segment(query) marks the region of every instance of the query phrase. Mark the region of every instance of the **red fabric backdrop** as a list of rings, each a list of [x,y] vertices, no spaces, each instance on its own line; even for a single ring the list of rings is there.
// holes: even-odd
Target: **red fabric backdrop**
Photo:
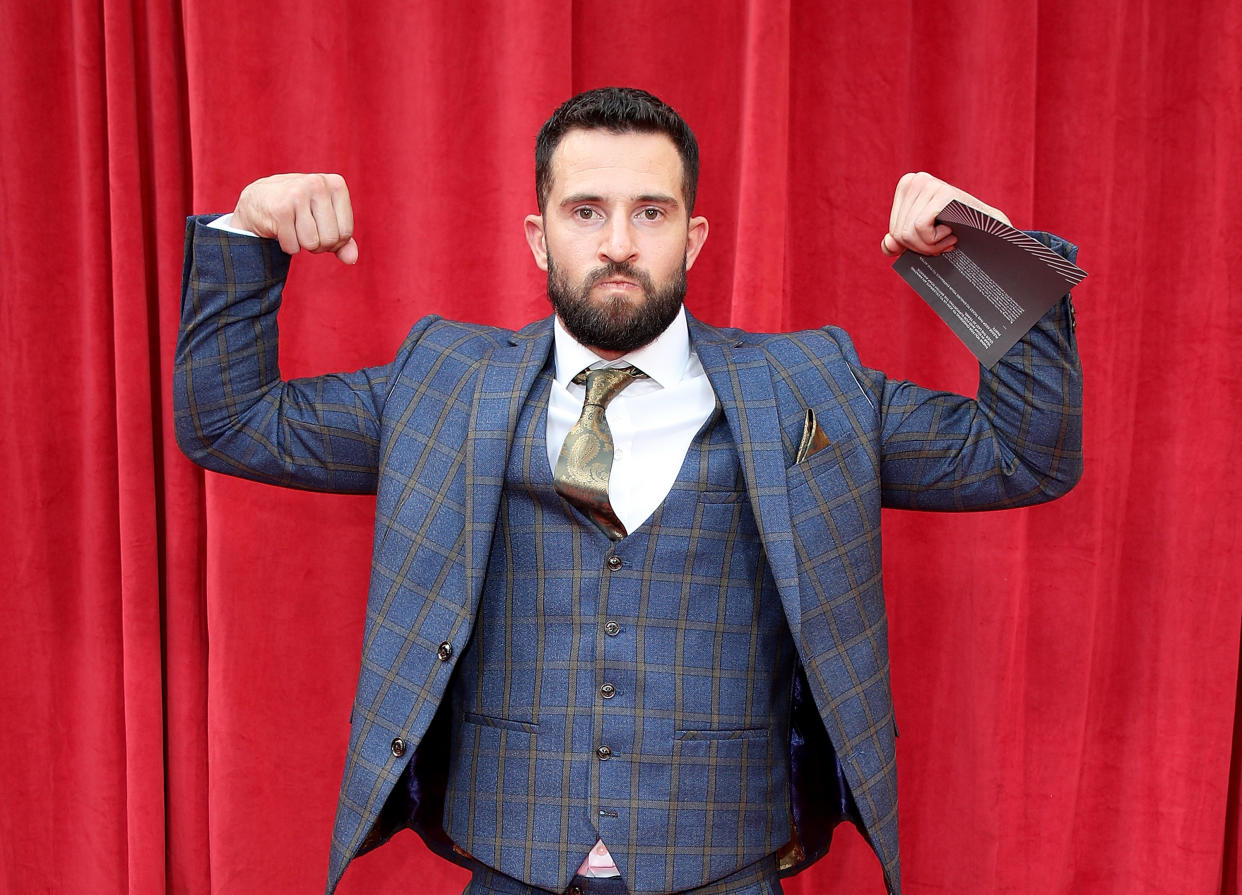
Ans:
[[[336,4],[327,0],[161,2],[9,0],[0,37],[0,398],[3,402],[0,563],[0,889],[6,892],[312,892],[321,888],[360,644],[372,500],[284,492],[199,472],[172,445],[168,397],[185,213],[228,209],[246,181],[276,170],[339,170],[355,196],[362,263],[349,270],[326,258],[297,260],[282,321],[286,376],[386,361],[414,319],[428,312],[511,325],[548,313],[520,219],[533,208],[532,141],[540,121],[573,91],[615,82],[646,86],[679,108],[699,134],[705,159],[699,204],[713,231],[691,279],[690,309],[710,322],[768,329],[839,323],[852,332],[867,363],[933,386],[973,390],[976,367],[963,349],[878,253],[894,181],[906,169],[929,169],[1005,209],[1018,225],[1052,229],[1079,243],[1090,277],[1076,293],[1086,387],[1086,476],[1066,500],[1026,511],[968,516],[889,514],[885,536],[899,748],[905,886],[908,893],[1238,893],[1240,558],[1237,532],[1242,288],[1242,7],[1232,0],[997,3],[981,0],[902,2],[591,0]],[[459,891],[464,877],[405,833],[349,871],[342,892]],[[842,831],[830,857],[786,888],[790,893],[882,892],[879,869],[856,834]]]

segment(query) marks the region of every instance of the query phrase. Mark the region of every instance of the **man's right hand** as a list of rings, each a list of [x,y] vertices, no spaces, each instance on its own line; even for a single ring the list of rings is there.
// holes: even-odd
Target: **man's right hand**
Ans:
[[[275,238],[285,252],[292,255],[304,250],[314,253],[332,252],[345,264],[355,264],[358,258],[358,248],[353,238],[353,212],[346,183],[339,174],[280,174],[254,181],[242,191],[232,217],[232,226],[269,238]]]

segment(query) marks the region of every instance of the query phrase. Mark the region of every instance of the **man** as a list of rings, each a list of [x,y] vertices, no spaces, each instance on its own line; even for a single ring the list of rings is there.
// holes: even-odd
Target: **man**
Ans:
[[[191,219],[176,380],[178,440],[188,455],[209,468],[289,486],[377,494],[376,531],[363,658],[332,847],[329,892],[353,857],[411,825],[438,851],[475,871],[468,892],[779,893],[778,877],[819,859],[841,819],[853,820],[881,859],[889,889],[899,891],[893,723],[880,562],[880,506],[984,510],[1049,500],[1071,488],[1080,473],[1079,376],[1067,297],[981,379],[978,400],[924,390],[862,367],[846,334],[834,328],[790,335],[754,335],[702,325],[682,309],[686,275],[707,239],[707,220],[693,215],[698,165],[695,138],[676,112],[643,90],[608,88],[573,97],[543,125],[535,153],[539,211],[524,220],[535,263],[546,272],[554,316],[515,332],[428,318],[417,323],[391,365],[348,374],[282,383],[277,370],[275,318],[289,255],[304,250],[357,260],[348,193],[339,176],[277,175],[246,187],[230,220]],[[882,250],[936,253],[953,247],[954,235],[934,217],[953,198],[1000,217],[1000,212],[923,173],[901,179]]]

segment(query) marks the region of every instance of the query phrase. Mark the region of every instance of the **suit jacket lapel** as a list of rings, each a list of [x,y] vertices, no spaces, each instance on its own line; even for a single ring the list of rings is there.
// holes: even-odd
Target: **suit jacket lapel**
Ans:
[[[552,341],[552,321],[551,317],[530,324],[511,336],[509,345],[493,352],[483,359],[472,409],[466,450],[465,515],[468,529],[465,545],[466,590],[472,606],[477,603],[488,561],[509,452],[521,408],[539,373],[547,361]]]
[[[728,421],[738,449],[748,493],[771,569],[795,642],[800,636],[801,607],[788,497],[787,458],[782,436],[768,358],[762,349],[745,345],[740,331],[718,330],[689,317],[691,340]]]

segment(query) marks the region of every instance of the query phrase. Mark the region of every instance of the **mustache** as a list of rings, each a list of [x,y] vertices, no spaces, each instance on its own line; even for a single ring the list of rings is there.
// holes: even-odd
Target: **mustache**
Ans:
[[[600,282],[610,279],[621,277],[634,281],[648,294],[654,292],[653,283],[648,273],[626,261],[609,261],[606,265],[593,270],[586,276],[584,284],[584,292],[588,291]]]

